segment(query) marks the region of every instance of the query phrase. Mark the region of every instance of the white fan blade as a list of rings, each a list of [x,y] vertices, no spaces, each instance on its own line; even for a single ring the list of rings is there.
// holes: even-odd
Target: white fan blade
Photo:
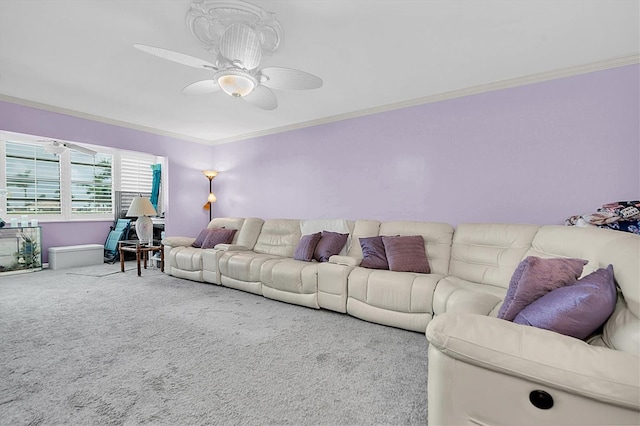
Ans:
[[[261,85],[257,85],[252,92],[247,95],[241,98],[256,106],[266,110],[272,110],[277,108],[278,104],[277,99],[275,95],[270,89],[266,87]]]
[[[218,68],[211,63],[205,60],[196,57],[173,51],[152,46],[138,44],[134,44],[134,47],[142,51],[164,59],[166,59],[178,63],[200,69],[217,70]]]
[[[315,89],[321,87],[323,83],[322,79],[312,74],[298,70],[288,68],[276,67],[268,67],[261,70],[260,73],[268,79],[261,83],[272,89],[297,90]]]
[[[240,23],[236,23],[231,25],[225,30],[220,39],[219,46],[219,50],[221,55],[231,62],[236,61],[242,62],[242,67],[248,70],[254,69],[259,65],[261,58],[261,44],[257,34],[252,28],[247,25]]]
[[[62,144],[70,149],[83,153],[94,156],[97,154],[97,151],[92,150],[78,145],[66,142]]]
[[[188,85],[182,89],[182,94],[187,95],[199,95],[212,93],[217,91],[221,89],[217,82],[214,80],[202,80]]]

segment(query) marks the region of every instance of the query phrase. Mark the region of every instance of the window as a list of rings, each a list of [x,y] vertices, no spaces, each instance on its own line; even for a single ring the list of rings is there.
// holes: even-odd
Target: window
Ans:
[[[61,214],[60,176],[60,164],[59,159],[56,155],[46,152],[42,146],[21,144],[21,143],[6,142],[5,148],[6,182],[6,187],[8,191],[6,203],[6,210],[9,215],[38,214]]]
[[[113,219],[117,192],[126,191],[148,194],[152,192],[153,178],[152,164],[162,163],[163,159],[149,154],[130,152],[95,146],[90,147],[97,152],[96,156],[69,149],[58,155],[48,152],[45,148],[46,142],[37,137],[0,131],[0,189],[6,189],[8,194],[0,193],[0,216],[5,219],[22,215],[36,216],[43,220],[102,219]]]
[[[70,152],[71,186],[71,214],[102,213],[111,214],[113,205],[112,198],[112,155],[98,154],[94,156],[83,153],[72,151]]]

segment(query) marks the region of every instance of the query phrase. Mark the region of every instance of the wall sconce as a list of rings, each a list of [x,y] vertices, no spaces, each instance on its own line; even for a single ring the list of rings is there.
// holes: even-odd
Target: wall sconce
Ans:
[[[209,180],[209,193],[207,201],[203,207],[204,209],[209,210],[209,220],[212,221],[212,208],[211,204],[215,202],[218,199],[212,191],[212,180],[217,176],[218,172],[211,170],[206,170],[202,172]]]

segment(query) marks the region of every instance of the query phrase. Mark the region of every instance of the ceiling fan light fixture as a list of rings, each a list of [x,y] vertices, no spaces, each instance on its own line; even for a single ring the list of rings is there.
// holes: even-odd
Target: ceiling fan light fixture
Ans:
[[[232,69],[229,69],[218,72],[214,77],[224,92],[234,97],[242,97],[247,95],[253,91],[257,84],[257,82],[255,78],[249,74],[240,70]]]

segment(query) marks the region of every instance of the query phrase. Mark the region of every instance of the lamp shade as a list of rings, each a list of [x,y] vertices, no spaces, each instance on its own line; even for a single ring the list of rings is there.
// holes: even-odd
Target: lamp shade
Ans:
[[[204,170],[202,173],[210,180],[211,180],[217,176],[218,174],[218,172],[213,170]]]
[[[145,197],[135,197],[132,202],[127,212],[126,216],[131,217],[153,216],[157,215],[157,213],[150,201],[150,199]]]

